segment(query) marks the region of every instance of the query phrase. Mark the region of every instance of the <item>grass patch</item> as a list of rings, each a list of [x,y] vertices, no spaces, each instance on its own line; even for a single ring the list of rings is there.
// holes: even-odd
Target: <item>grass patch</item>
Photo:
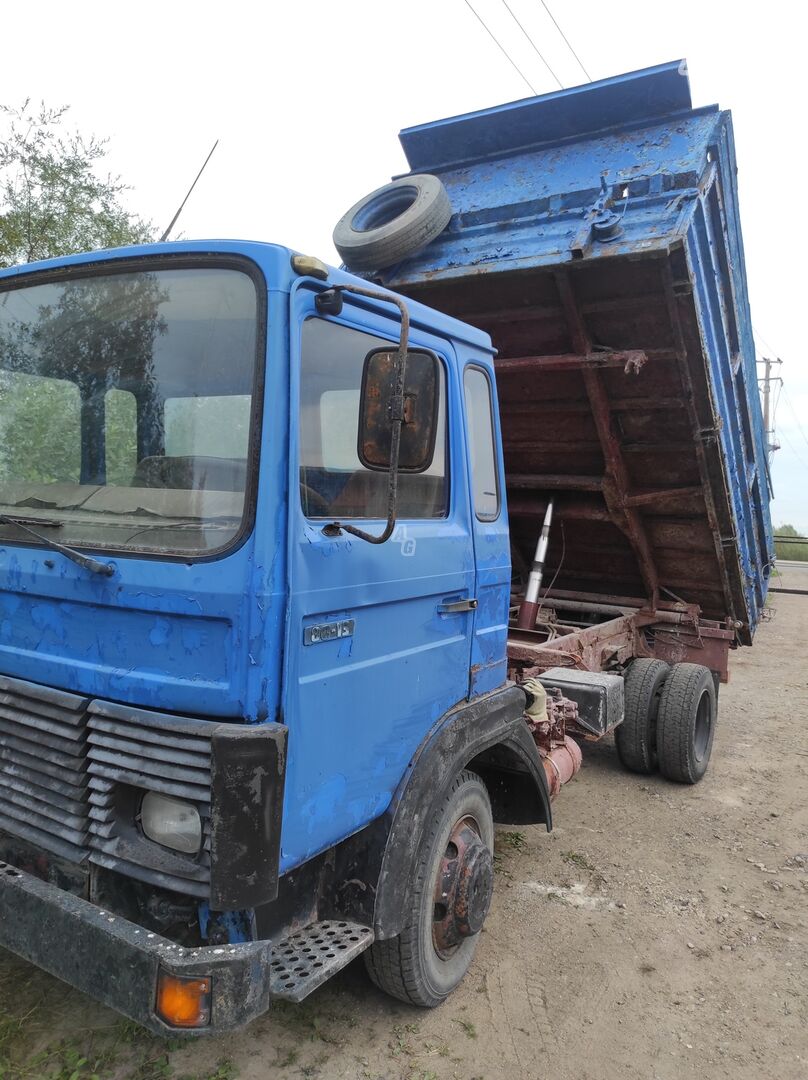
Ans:
[[[499,835],[502,843],[513,851],[518,853],[524,850],[527,842],[526,835],[520,831],[508,831]]]
[[[453,1018],[452,1022],[460,1026],[468,1038],[473,1039],[477,1037],[476,1027],[472,1021],[459,1018]]]
[[[561,856],[566,862],[589,872],[595,872],[596,868],[583,854],[573,851],[561,852]]]
[[[416,1051],[410,1040],[410,1036],[419,1032],[419,1025],[416,1023],[409,1023],[395,1026],[392,1028],[393,1038],[389,1044],[392,1056],[397,1057],[401,1055],[414,1056]]]

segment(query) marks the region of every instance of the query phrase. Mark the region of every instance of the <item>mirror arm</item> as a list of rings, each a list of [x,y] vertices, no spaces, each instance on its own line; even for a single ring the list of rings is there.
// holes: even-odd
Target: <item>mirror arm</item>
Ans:
[[[401,328],[395,372],[394,391],[391,403],[391,437],[390,464],[388,476],[387,521],[381,534],[374,535],[352,525],[336,521],[327,524],[322,531],[329,536],[339,536],[342,530],[371,544],[382,544],[392,536],[396,523],[398,480],[398,468],[402,427],[404,420],[404,392],[410,322],[408,309],[401,298],[382,291],[354,285],[339,285],[331,287],[336,292],[348,292],[396,305],[401,313]]]

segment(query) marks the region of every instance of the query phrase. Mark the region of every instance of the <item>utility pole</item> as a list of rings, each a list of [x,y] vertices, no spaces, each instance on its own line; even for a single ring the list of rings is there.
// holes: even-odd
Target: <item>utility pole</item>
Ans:
[[[768,358],[763,358],[762,362],[764,366],[764,375],[762,381],[763,414],[766,450],[768,459],[770,459],[773,452],[780,448],[774,437],[773,418],[771,414],[771,387],[773,383],[782,383],[782,379],[778,377],[773,378],[771,374],[772,366],[783,363],[779,358],[772,360]]]

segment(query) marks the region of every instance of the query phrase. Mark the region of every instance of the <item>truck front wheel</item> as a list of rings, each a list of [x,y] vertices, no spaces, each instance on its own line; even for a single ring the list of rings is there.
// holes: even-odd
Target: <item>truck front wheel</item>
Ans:
[[[373,982],[386,993],[405,1002],[431,1008],[443,1002],[462,979],[470,965],[493,892],[493,819],[489,795],[480,777],[465,770],[457,776],[447,794],[435,808],[425,828],[416,863],[414,877],[401,932],[396,938],[375,942],[365,954],[366,967]]]
[[[715,682],[711,671],[704,666],[688,663],[675,664],[664,685],[660,699],[657,729],[657,748],[660,772],[669,780],[691,784],[698,782],[705,774],[712,750],[717,712],[717,699]]]

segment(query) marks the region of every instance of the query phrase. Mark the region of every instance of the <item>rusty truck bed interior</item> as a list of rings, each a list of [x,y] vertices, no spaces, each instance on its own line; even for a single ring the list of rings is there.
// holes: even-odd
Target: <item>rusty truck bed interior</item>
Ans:
[[[700,347],[692,364],[681,343],[696,327],[682,324],[677,298],[677,282],[665,260],[611,264],[607,275],[602,264],[553,273],[533,271],[447,283],[420,291],[418,297],[490,332],[498,352],[496,365],[515,575],[526,577],[549,497],[555,502],[544,580],[557,594],[606,593],[638,601],[680,600],[699,604],[709,619],[725,616],[723,554],[714,539],[720,529],[706,476],[705,436],[713,419],[696,401],[708,403]]]

